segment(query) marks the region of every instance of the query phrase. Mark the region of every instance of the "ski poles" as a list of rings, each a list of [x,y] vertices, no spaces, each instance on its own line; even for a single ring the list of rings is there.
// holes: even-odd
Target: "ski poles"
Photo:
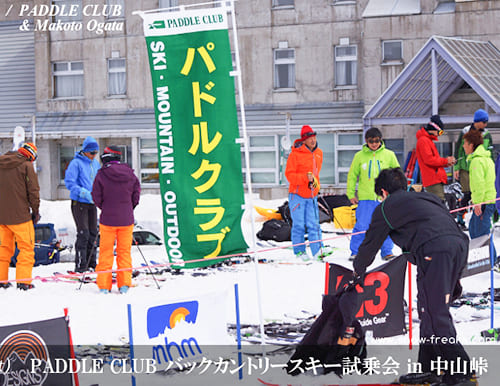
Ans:
[[[146,265],[149,270],[150,274],[152,275],[156,285],[159,290],[160,288],[160,286],[155,276],[152,271],[152,270],[145,257],[142,251],[139,247],[139,245],[136,239],[134,238],[133,240],[142,257],[143,258]]]
[[[80,280],[80,284],[78,288],[78,290],[80,290],[82,286],[83,282],[84,283],[87,272],[87,270],[89,266],[91,258],[96,249],[97,245],[97,241],[99,234],[98,232],[96,236],[94,239],[93,245],[90,253],[88,256],[84,270],[82,278]]]

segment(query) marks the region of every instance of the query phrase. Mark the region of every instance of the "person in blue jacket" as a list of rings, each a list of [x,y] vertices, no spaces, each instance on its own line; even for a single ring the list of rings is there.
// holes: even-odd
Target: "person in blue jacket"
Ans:
[[[75,154],[75,156],[68,166],[65,175],[65,186],[70,191],[71,207],[72,213],[76,226],[77,233],[75,245],[75,272],[83,272],[90,268],[95,269],[96,265],[96,250],[93,246],[98,233],[97,226],[97,210],[92,198],[91,191],[96,174],[100,167],[100,162],[95,158],[99,150],[99,146],[96,140],[89,135],[83,142],[82,149]]]

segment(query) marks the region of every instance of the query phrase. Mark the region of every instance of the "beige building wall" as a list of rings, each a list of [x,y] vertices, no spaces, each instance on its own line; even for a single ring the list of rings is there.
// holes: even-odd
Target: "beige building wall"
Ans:
[[[387,16],[362,18],[369,0],[296,0],[293,8],[272,9],[272,0],[240,0],[235,3],[245,105],[286,106],[361,102],[367,111],[418,52],[432,35],[452,36],[476,40],[491,41],[496,47],[500,47],[498,23],[500,19],[500,0],[455,1],[455,12],[434,14],[440,0],[420,0],[421,13],[414,15]],[[83,16],[82,22],[85,27],[91,18],[104,25],[113,22],[122,24],[122,29],[98,34],[85,28],[75,32],[35,31],[36,101],[37,112],[129,111],[139,109],[153,109],[151,80],[141,18],[132,11],[158,9],[158,0],[125,0],[125,18],[108,20],[103,16]],[[84,97],[73,99],[55,99],[53,90],[52,63],[59,61],[84,61]],[[334,47],[343,41],[357,46],[357,85],[348,87],[335,87]],[[44,196],[52,198],[63,197],[66,191],[59,186],[56,194],[50,187],[58,184],[57,148],[60,143],[70,146],[81,143],[82,138],[67,139],[51,138],[40,144],[41,150],[51,156],[41,156],[39,161],[48,164],[41,172],[49,190]],[[281,43],[295,49],[296,86],[294,90],[274,90],[274,69],[273,52]],[[127,91],[126,96],[108,96],[107,61],[113,54],[126,59]],[[453,95],[440,111],[444,114],[474,110],[485,105],[472,90],[463,89]],[[35,0],[19,2],[0,0],[0,21],[19,21],[19,7],[23,4],[31,6],[52,3],[48,0]],[[382,44],[383,40],[402,40],[403,58],[401,63],[382,64]],[[416,126],[392,127],[382,127],[386,138],[404,138],[406,152],[414,146]],[[134,148],[133,160],[138,163],[138,138],[128,135],[123,140]],[[107,0],[82,0],[83,5],[105,5]],[[451,130],[439,141],[454,141],[457,132]],[[179,4],[195,4],[201,1],[179,0]],[[109,144],[112,138],[100,138],[101,145]],[[7,8],[14,3],[13,11],[6,16]],[[494,143],[500,143],[500,138],[493,132]]]

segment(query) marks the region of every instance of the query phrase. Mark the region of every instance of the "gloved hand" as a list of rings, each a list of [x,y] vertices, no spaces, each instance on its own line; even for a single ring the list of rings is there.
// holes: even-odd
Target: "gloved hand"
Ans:
[[[37,212],[33,212],[31,215],[31,217],[33,224],[34,225],[38,223],[40,219],[40,214]]]
[[[319,181],[317,179],[312,173],[308,173],[308,175],[311,179],[312,176],[312,180],[309,181],[308,186],[311,189],[319,189],[320,187]]]
[[[91,203],[94,203],[93,200],[91,193],[87,189],[83,188],[82,188],[80,193],[80,197]]]
[[[354,272],[352,277],[347,284],[344,285],[344,292],[348,292],[354,290],[355,290],[356,285],[361,285],[362,281],[362,277]]]

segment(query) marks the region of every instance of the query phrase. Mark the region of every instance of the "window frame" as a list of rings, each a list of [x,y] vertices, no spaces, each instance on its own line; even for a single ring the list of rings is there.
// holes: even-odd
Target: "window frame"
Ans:
[[[127,85],[127,63],[126,58],[119,57],[115,58],[111,57],[113,58],[107,58],[107,62],[108,90],[108,97],[122,97],[127,95],[128,88]],[[112,73],[124,73],[125,79],[125,89],[123,93],[111,93],[111,89],[110,84],[111,78],[110,74]],[[112,61],[123,61],[123,67],[110,69],[110,62]]]
[[[267,168],[254,168],[250,165],[251,170],[250,171],[251,174],[264,173],[274,173],[274,182],[261,183],[252,181],[252,186],[259,187],[270,187],[279,185],[280,159],[280,134],[257,134],[255,135],[250,135],[248,139],[248,143],[249,159],[251,164],[251,160],[250,153],[267,152],[274,152],[275,166]],[[273,146],[251,146],[251,138],[255,138],[258,137],[273,137]],[[247,166],[242,163],[242,174],[245,188],[247,184],[246,177]],[[241,147],[241,153],[244,160],[245,152],[244,147]]]
[[[334,161],[334,185],[340,187],[346,187],[348,182],[340,182],[340,173],[349,173],[350,165],[347,167],[342,166],[341,168],[339,165],[339,151],[354,151],[356,152],[362,149],[364,143],[363,132],[362,130],[355,130],[351,131],[339,131],[335,132],[334,149],[335,160]],[[340,145],[340,136],[344,135],[360,135],[360,144],[356,145]]]
[[[334,48],[334,88],[338,89],[353,88],[357,88],[358,84],[358,78],[357,74],[358,70],[358,48],[357,44],[347,44],[345,45],[335,45]],[[337,62],[347,62],[354,63],[355,67],[355,82],[346,84],[338,84],[337,69]],[[354,47],[356,51],[356,55],[346,56],[337,56],[337,48],[346,48],[348,47]]]
[[[279,4],[280,0],[276,0],[272,0],[272,8],[270,9],[294,9],[295,7],[295,0],[291,0],[293,3],[294,4]],[[286,2],[287,0],[285,0]],[[282,1],[284,0],[281,0]]]
[[[332,0],[333,5],[354,5],[356,4],[356,0]]]
[[[53,89],[53,99],[82,99],[85,95],[84,70],[84,64],[83,60],[81,61],[57,61],[51,62],[52,75]],[[73,76],[76,75],[81,75],[82,89],[82,94],[73,96],[56,95],[56,77]],[[55,66],[59,64],[68,64],[68,70],[56,70]],[[82,69],[76,70],[72,70],[73,64],[80,63],[82,64]]]
[[[159,9],[162,9],[166,12],[171,12],[178,11],[179,9],[179,0],[158,0],[158,5]],[[167,3],[167,1],[169,5],[167,7],[166,4],[164,4],[162,5],[163,2]]]
[[[111,15],[106,15],[106,19],[109,20],[116,20],[125,19],[125,0],[106,0],[106,5],[110,6],[111,5],[120,5],[121,7],[122,14],[117,16]],[[113,3],[120,2],[120,4],[110,4],[110,1],[113,1]]]
[[[390,40],[383,40],[381,49],[382,51],[382,64],[402,64],[403,62],[403,40],[397,39],[392,39]],[[400,58],[398,59],[386,59],[385,56],[385,44],[388,43],[400,43]]]
[[[142,168],[142,154],[154,154],[158,160],[158,149],[156,141],[156,138],[152,137],[151,138],[139,138],[139,171],[138,176],[141,186],[152,188],[160,188],[159,177],[159,168]],[[149,175],[153,175],[158,174],[158,182],[153,182],[143,181],[143,174]],[[150,147],[142,147],[142,140],[153,140],[156,146]]]
[[[55,22],[67,23],[70,22],[78,22],[83,20],[83,16],[82,12],[83,2],[82,0],[51,0],[50,5],[56,5],[60,7],[63,5],[71,5],[75,4],[78,5],[77,10],[77,16],[61,16],[57,14],[52,17],[52,21]]]
[[[58,155],[58,176],[59,186],[65,186],[65,185],[63,174],[65,177],[65,172],[71,161],[74,157],[79,148],[78,146],[74,145],[67,145],[60,143],[59,143],[57,147]],[[73,149],[72,154],[67,165],[65,170],[63,171],[61,168],[62,164],[61,163],[62,148],[66,148]]]
[[[295,91],[296,87],[296,73],[295,69],[296,65],[296,52],[295,48],[286,48],[273,48],[273,83],[274,81],[273,88],[275,90],[285,90],[283,91],[291,90]],[[278,67],[283,65],[293,66],[293,85],[290,87],[278,87],[278,78],[279,80],[278,71]],[[277,59],[276,54],[281,51],[289,51],[293,52],[293,59],[289,58],[283,58]]]

